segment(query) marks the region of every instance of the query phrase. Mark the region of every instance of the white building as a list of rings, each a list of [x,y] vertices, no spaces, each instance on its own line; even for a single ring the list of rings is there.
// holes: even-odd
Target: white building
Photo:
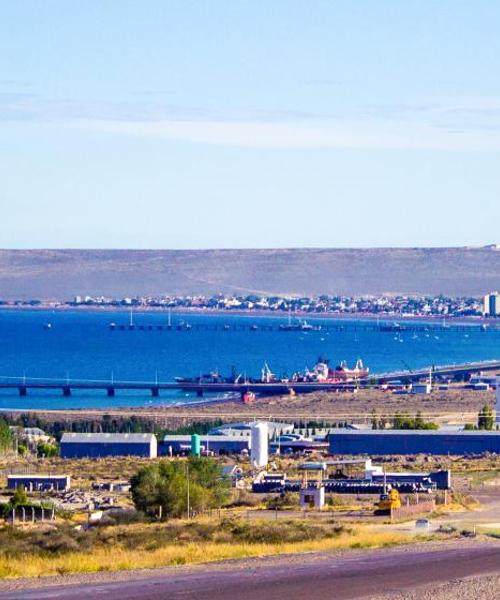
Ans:
[[[500,316],[500,294],[497,292],[492,292],[484,296],[483,310],[483,314],[487,316]]]

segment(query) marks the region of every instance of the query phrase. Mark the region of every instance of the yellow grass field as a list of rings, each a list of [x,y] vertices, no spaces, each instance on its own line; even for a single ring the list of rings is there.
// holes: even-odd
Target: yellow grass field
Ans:
[[[159,548],[149,550],[145,547],[138,549],[127,549],[118,544],[108,548],[96,548],[89,552],[73,551],[62,554],[42,555],[28,554],[23,556],[10,558],[6,556],[0,557],[0,578],[36,577],[74,573],[105,571],[113,571],[192,564],[233,559],[292,553],[337,550],[353,548],[375,548],[407,543],[428,539],[428,536],[409,536],[402,533],[390,533],[373,531],[369,528],[357,528],[334,539],[327,539],[297,542],[275,543],[229,543],[207,542],[172,543]]]

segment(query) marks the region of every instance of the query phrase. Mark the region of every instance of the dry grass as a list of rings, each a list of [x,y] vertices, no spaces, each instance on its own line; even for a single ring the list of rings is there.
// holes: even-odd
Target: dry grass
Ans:
[[[369,528],[357,528],[342,533],[337,537],[323,539],[288,542],[259,543],[239,542],[232,543],[208,542],[171,543],[155,548],[128,548],[118,542],[111,547],[99,547],[87,552],[77,550],[61,553],[50,554],[46,553],[36,554],[27,553],[23,556],[14,557],[4,556],[0,557],[0,578],[35,577],[73,573],[126,570],[201,563],[233,559],[302,552],[339,550],[353,548],[374,548],[407,543],[415,539],[401,533],[390,533],[375,531]]]

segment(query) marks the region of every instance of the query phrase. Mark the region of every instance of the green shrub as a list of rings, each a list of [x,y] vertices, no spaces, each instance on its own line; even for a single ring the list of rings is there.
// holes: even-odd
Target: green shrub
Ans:
[[[131,478],[131,492],[136,509],[151,517],[179,517],[188,513],[188,502],[190,512],[198,512],[224,505],[229,498],[230,481],[223,477],[221,467],[217,461],[209,458],[190,457],[187,461],[177,460],[173,461],[163,460],[155,464],[142,468]]]

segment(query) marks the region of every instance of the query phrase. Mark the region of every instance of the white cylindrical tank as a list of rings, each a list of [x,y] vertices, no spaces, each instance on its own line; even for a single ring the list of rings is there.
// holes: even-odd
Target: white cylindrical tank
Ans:
[[[268,462],[268,424],[265,422],[255,422],[251,428],[251,462],[252,466],[257,468],[266,466]]]

